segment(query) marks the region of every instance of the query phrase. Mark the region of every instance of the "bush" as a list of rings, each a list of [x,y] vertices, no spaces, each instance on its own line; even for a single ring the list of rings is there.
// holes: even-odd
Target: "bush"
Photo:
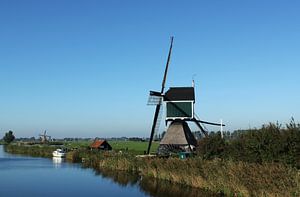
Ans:
[[[15,136],[13,135],[13,131],[7,131],[9,132],[5,133],[5,136],[3,138],[4,141],[9,144],[10,143],[15,139]]]
[[[284,129],[279,123],[269,123],[268,125],[264,125],[259,129],[252,129],[241,131],[236,131],[228,138],[226,140],[221,138],[219,133],[212,133],[207,137],[201,139],[198,142],[197,154],[204,159],[211,159],[216,158],[231,159],[241,161],[260,163],[267,162],[280,162],[291,165],[300,169],[300,124],[296,124],[293,119]]]

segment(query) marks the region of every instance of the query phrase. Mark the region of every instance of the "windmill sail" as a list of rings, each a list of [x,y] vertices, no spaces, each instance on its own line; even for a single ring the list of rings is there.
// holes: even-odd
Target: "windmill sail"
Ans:
[[[151,130],[149,142],[147,152],[148,155],[150,152],[152,142],[155,131],[156,127],[157,129],[158,118],[161,106],[161,102],[159,102],[156,106],[153,122]],[[171,56],[172,49],[173,43],[173,37],[171,37],[171,42],[169,51],[166,65],[164,73],[163,82],[162,80],[162,85],[160,93],[160,95],[162,95],[164,91],[167,75],[169,64]]]

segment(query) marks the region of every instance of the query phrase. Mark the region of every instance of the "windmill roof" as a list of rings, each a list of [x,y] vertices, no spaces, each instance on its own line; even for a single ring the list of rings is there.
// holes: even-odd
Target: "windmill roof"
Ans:
[[[194,102],[195,98],[194,87],[170,87],[168,91],[165,93],[164,100],[167,101],[176,101],[193,100]]]
[[[96,140],[89,146],[92,148],[97,148],[101,146],[102,144],[106,142],[106,140]]]

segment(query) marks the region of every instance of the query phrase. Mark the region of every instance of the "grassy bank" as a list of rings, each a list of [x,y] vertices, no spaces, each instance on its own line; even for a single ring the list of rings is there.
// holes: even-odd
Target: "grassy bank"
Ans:
[[[275,194],[279,194],[282,196],[288,196],[294,193],[296,194],[299,183],[299,178],[296,171],[279,164],[252,164],[241,162],[234,162],[216,159],[211,161],[205,161],[195,158],[182,161],[176,158],[166,159],[162,159],[156,158],[131,160],[126,157],[117,159],[113,158],[103,160],[99,162],[99,168],[115,168],[119,170],[138,170],[142,175],[187,185],[194,187],[205,188],[217,192],[223,192],[226,194],[239,193],[245,196],[253,195],[257,196],[266,195],[274,196]]]
[[[300,195],[300,179],[299,172],[295,168],[279,163],[264,163],[260,164],[244,162],[218,159],[208,160],[203,160],[198,157],[181,160],[177,158],[138,158],[133,155],[129,154],[128,154],[75,151],[68,154],[68,158],[78,162],[84,158],[84,165],[92,167],[95,169],[102,170],[125,171],[135,173],[139,173],[141,176],[154,178],[197,188],[207,189],[214,192],[223,193],[227,195],[239,194],[243,196],[296,196]]]
[[[6,145],[4,146],[4,150],[9,153],[15,154],[26,155],[34,157],[48,157],[48,158],[52,157],[52,152],[57,149],[57,146],[41,145],[22,145],[22,146],[14,144],[9,144],[11,145]]]
[[[190,158],[185,160],[181,160],[177,158],[160,158],[156,157],[150,158],[139,158],[129,152],[125,152],[113,151],[109,152],[93,151],[84,148],[68,152],[67,159],[72,162],[83,162],[82,165],[86,167],[91,167],[96,170],[103,171],[107,170],[114,171],[124,171],[141,175],[146,178],[153,178],[158,180],[162,180],[183,185],[209,190],[218,193],[223,193],[227,195],[239,194],[242,196],[300,196],[300,175],[297,169],[285,164],[272,162],[252,163],[241,161],[236,161],[216,158],[211,160],[206,160],[199,157]],[[25,146],[9,145],[4,149],[11,153],[24,154],[33,156],[50,157],[52,152],[57,147],[51,146]]]

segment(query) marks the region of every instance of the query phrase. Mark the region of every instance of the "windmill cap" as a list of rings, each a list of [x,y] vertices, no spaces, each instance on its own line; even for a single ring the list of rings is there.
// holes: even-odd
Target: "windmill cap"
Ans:
[[[185,101],[189,100],[190,101],[194,101],[195,99],[194,87],[170,87],[168,91],[166,92],[164,97],[164,101]]]

